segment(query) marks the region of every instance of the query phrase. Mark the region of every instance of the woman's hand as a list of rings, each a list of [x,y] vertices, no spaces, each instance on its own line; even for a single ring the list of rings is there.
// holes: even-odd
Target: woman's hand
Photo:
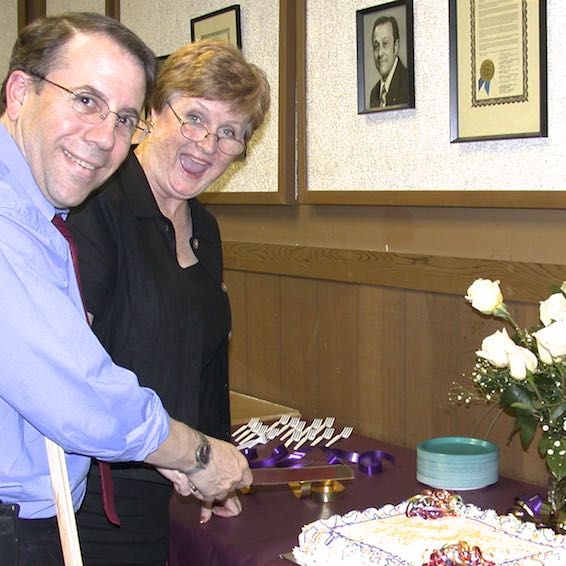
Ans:
[[[237,494],[233,493],[222,501],[208,502],[203,502],[201,506],[200,521],[201,525],[209,521],[213,514],[222,517],[233,517],[239,515],[242,511],[242,506]]]

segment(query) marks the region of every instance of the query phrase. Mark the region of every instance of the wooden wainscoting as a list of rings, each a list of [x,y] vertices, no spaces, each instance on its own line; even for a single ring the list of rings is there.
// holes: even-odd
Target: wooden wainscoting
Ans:
[[[519,325],[532,326],[538,322],[538,301],[549,294],[550,284],[566,280],[566,267],[469,259],[403,255],[374,252],[228,242],[224,244],[225,272],[233,313],[233,330],[230,355],[232,390],[297,408],[303,415],[334,416],[341,425],[352,425],[363,434],[411,447],[426,438],[450,434],[471,435],[486,407],[467,408],[450,406],[447,394],[454,380],[460,380],[463,372],[471,370],[482,338],[503,326],[501,322],[477,314],[462,298],[467,286],[477,277],[501,278],[505,296],[523,300],[507,302]],[[543,484],[547,474],[534,446],[524,454],[516,437],[508,447],[507,443],[513,420],[502,414],[489,437],[501,447],[501,474]],[[481,424],[477,434],[484,435],[495,413],[491,411]]]

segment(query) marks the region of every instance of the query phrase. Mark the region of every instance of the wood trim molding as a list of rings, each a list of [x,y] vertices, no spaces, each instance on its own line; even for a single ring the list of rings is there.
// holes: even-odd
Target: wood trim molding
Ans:
[[[28,24],[40,17],[44,17],[46,14],[46,0],[18,0],[18,33]]]
[[[316,191],[300,190],[299,203],[304,204],[356,205],[409,206],[466,207],[541,209],[566,209],[566,191],[532,191],[528,190],[498,191],[475,190],[471,191],[428,190],[386,191],[354,191],[348,190]],[[303,179],[307,175],[303,173]]]
[[[480,277],[501,280],[506,300],[536,303],[548,296],[551,284],[561,284],[566,278],[566,265],[531,263],[469,258],[435,256],[346,249],[225,241],[223,245],[225,270],[231,270],[316,279],[356,284],[384,286],[429,292],[462,295],[475,278]]]
[[[108,16],[120,21],[120,0],[105,0],[105,12],[106,16]]]

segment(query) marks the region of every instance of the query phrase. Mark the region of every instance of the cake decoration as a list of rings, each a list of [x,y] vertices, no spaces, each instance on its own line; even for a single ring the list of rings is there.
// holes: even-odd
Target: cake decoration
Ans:
[[[462,501],[460,497],[444,491],[434,492],[426,491],[397,505],[386,505],[379,509],[369,508],[364,511],[352,511],[344,515],[337,515],[305,525],[299,536],[299,544],[293,551],[294,559],[302,566],[447,566],[564,566],[566,562],[566,536],[558,535],[550,529],[541,529],[531,522],[522,522],[512,514],[500,516],[493,510],[484,510]]]
[[[462,498],[458,495],[452,494],[446,490],[440,490],[434,491],[430,490],[426,490],[412,497],[407,502],[406,515],[409,517],[414,516],[418,516],[424,519],[435,519],[450,515],[456,515],[458,511],[464,504]]]
[[[471,547],[467,542],[460,542],[456,544],[445,545],[441,549],[433,551],[429,560],[421,566],[497,566],[494,562],[484,559],[481,551],[478,546]]]

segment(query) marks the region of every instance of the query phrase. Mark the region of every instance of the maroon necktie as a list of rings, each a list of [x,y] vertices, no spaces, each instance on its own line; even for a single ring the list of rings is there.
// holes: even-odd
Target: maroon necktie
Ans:
[[[97,461],[99,468],[102,506],[108,521],[116,525],[120,525],[120,520],[115,506],[113,481],[110,466],[108,462]],[[52,221],[55,226],[68,242],[80,293],[82,298],[82,289],[80,279],[79,269],[76,245],[71,233],[66,226],[60,214],[56,214]],[[85,307],[85,317],[87,311]]]

